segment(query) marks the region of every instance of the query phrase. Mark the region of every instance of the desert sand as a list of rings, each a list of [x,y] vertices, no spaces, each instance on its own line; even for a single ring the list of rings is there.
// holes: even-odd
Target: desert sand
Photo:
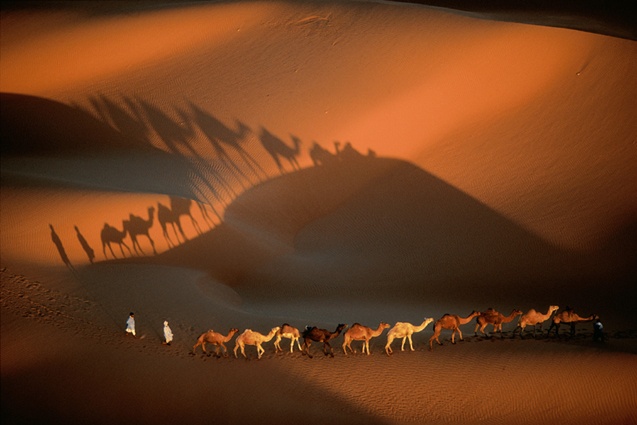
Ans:
[[[637,321],[634,297],[637,272],[637,35],[623,11],[595,8],[592,2],[566,2],[563,8],[537,1],[511,10],[494,1],[479,7],[461,2],[298,1],[162,2],[3,2],[0,25],[1,187],[1,387],[3,424],[309,423],[386,424],[636,424],[637,416]],[[192,350],[200,334],[212,329],[225,335],[232,328],[263,333],[286,322],[302,331],[309,325],[332,331],[340,324],[414,323],[494,308],[507,316],[513,309],[546,311],[551,304],[603,321],[606,341],[593,342],[591,320],[548,336],[549,319],[538,336],[512,337],[518,319],[503,324],[503,337],[474,335],[475,320],[460,327],[465,340],[453,344],[447,329],[429,351],[434,322],[413,336],[415,351],[401,351],[399,338],[386,356],[387,329],[370,341],[370,355],[361,353],[362,341],[351,343],[356,352],[344,355],[342,334],[331,341],[335,357],[322,355],[322,343],[311,344],[312,359],[282,341],[283,352],[276,353],[272,338],[259,360],[254,346],[246,346],[247,359],[233,357],[236,335],[227,343],[228,357]],[[136,313],[136,338],[124,332],[129,312]],[[175,340],[163,345],[163,320],[169,321]]]

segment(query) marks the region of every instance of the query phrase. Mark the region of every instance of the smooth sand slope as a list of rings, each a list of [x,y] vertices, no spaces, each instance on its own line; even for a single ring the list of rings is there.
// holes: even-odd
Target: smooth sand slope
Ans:
[[[418,424],[518,423],[637,424],[637,352],[633,294],[637,277],[637,104],[637,48],[630,27],[585,8],[570,21],[562,9],[542,22],[540,9],[458,8],[382,2],[93,2],[3,6],[0,29],[2,340],[2,423],[279,423],[287,419],[313,423]],[[442,331],[443,345],[427,351],[434,324],[414,335],[415,352],[384,353],[387,330],[370,342],[371,353],[342,354],[343,335],[332,340],[335,358],[323,357],[320,342],[311,345],[312,360],[296,351],[275,354],[273,340],[264,343],[265,355],[258,361],[254,346],[245,347],[250,360],[233,358],[234,338],[227,343],[229,359],[191,353],[198,336],[210,328],[225,335],[233,327],[266,333],[285,322],[301,329],[310,324],[332,331],[340,324],[421,323],[426,318],[495,308],[506,315],[513,309],[546,311],[549,305],[570,306],[581,316],[600,315],[608,335],[606,343],[593,343],[591,321],[578,324],[575,336],[510,338],[517,321],[504,324],[505,338],[474,337],[474,321],[461,327],[465,341],[451,346],[450,331]],[[128,312],[136,312],[138,339],[123,333]],[[168,320],[176,338],[170,346],[162,345],[162,321]]]

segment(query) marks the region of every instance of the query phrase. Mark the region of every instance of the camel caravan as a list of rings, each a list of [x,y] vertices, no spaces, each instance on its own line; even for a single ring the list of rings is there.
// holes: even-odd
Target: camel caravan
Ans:
[[[274,327],[266,335],[248,328],[240,334],[238,328],[232,328],[225,334],[209,330],[199,336],[192,350],[193,356],[200,345],[204,354],[210,355],[206,350],[206,344],[216,345],[215,357],[228,357],[227,343],[237,334],[233,351],[234,357],[238,358],[239,350],[245,359],[250,359],[246,352],[246,346],[252,346],[256,348],[257,359],[261,359],[266,351],[262,345],[274,339],[274,354],[281,353],[288,350],[281,347],[282,338],[290,340],[289,352],[294,353],[295,346],[304,357],[313,358],[310,349],[313,342],[322,343],[323,354],[334,358],[334,351],[330,342],[343,335],[342,349],[345,356],[356,353],[356,349],[352,347],[352,343],[361,341],[361,354],[371,355],[370,341],[381,336],[387,328],[385,349],[386,356],[391,356],[393,352],[391,346],[395,339],[401,339],[401,351],[405,351],[405,345],[409,341],[409,351],[415,351],[412,336],[424,330],[429,324],[433,324],[433,334],[428,341],[429,352],[433,350],[434,342],[441,346],[440,336],[443,330],[451,331],[451,343],[456,344],[456,333],[461,342],[463,337],[460,327],[469,324],[475,319],[474,336],[494,337],[497,333],[504,339],[503,325],[512,322],[517,318],[517,324],[511,333],[511,338],[524,339],[531,331],[526,330],[526,326],[532,326],[532,337],[536,339],[538,331],[542,336],[544,322],[550,322],[550,326],[546,334],[548,338],[552,331],[556,337],[560,337],[559,330],[560,324],[568,324],[570,328],[569,336],[574,336],[576,324],[591,322],[595,322],[593,339],[603,341],[603,336],[600,337],[602,326],[598,315],[580,316],[568,307],[563,311],[556,313],[560,306],[550,305],[544,313],[532,309],[525,313],[515,308],[506,316],[492,308],[482,311],[473,311],[464,317],[453,314],[445,314],[437,320],[426,316],[420,324],[413,324],[406,322],[396,322],[393,327],[389,323],[381,322],[376,328],[368,327],[356,322],[352,325],[340,324],[332,331],[314,326],[306,326],[303,331],[287,323]],[[486,330],[489,325],[493,326],[491,336]]]

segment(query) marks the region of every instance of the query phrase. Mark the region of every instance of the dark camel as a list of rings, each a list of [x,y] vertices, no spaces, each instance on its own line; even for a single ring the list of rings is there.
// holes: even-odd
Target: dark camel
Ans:
[[[329,343],[329,341],[339,336],[340,334],[347,326],[346,324],[339,324],[334,332],[330,332],[324,329],[320,329],[316,327],[307,327],[303,333],[304,344],[303,345],[302,354],[307,354],[309,358],[313,358],[309,351],[310,346],[312,341],[324,343],[323,349],[324,355],[334,357],[333,349]],[[326,351],[329,347],[330,352]]]

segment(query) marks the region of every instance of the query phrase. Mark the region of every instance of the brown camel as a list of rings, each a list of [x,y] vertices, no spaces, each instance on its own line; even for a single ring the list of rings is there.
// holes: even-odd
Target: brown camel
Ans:
[[[390,355],[393,351],[390,346],[395,338],[402,338],[401,351],[404,351],[405,343],[408,339],[411,351],[414,351],[412,340],[412,334],[420,332],[424,330],[428,324],[435,320],[432,318],[425,318],[421,325],[417,326],[407,322],[397,322],[392,329],[390,329],[387,335],[387,342],[385,348],[387,355]]]
[[[559,328],[561,323],[570,324],[570,336],[573,336],[575,333],[575,327],[577,323],[583,323],[592,321],[597,320],[600,316],[593,314],[587,317],[582,317],[572,311],[573,310],[568,309],[554,315],[551,324],[547,333],[547,336],[550,335],[552,329],[555,328],[555,335],[559,337]]]
[[[525,327],[529,325],[533,325],[533,336],[535,339],[537,327],[539,324],[540,333],[542,333],[542,324],[547,320],[548,320],[553,313],[560,308],[556,305],[551,305],[545,314],[540,313],[533,309],[522,315],[519,320],[516,328],[513,332],[512,338],[515,338],[515,333],[519,330],[521,339],[523,338],[523,334]]]
[[[313,358],[309,351],[310,346],[312,341],[323,342],[323,351],[326,356],[329,355],[334,358],[333,350],[329,342],[329,341],[339,336],[340,334],[347,326],[346,324],[339,324],[334,332],[330,332],[325,329],[321,329],[314,327],[307,326],[302,336],[304,340],[302,354],[307,354],[309,358]],[[326,352],[329,347],[330,353]]]
[[[211,329],[206,332],[201,334],[198,339],[196,343],[193,347],[193,355],[195,352],[197,347],[201,345],[203,352],[207,354],[206,347],[205,349],[206,343],[216,345],[215,354],[218,358],[220,348],[222,347],[224,351],[224,356],[227,356],[227,349],[224,343],[229,342],[234,335],[238,332],[238,328],[231,328],[226,336],[216,332]]]
[[[237,359],[237,351],[240,347],[243,356],[247,359],[245,352],[245,345],[252,345],[256,346],[258,358],[259,360],[265,351],[266,350],[262,347],[262,343],[270,341],[276,334],[279,331],[280,327],[271,328],[271,331],[266,335],[247,329],[235,339],[234,355]]]
[[[154,206],[148,207],[148,219],[146,220],[138,216],[131,214],[129,216],[129,220],[123,221],[124,228],[129,234],[132,241],[133,247],[137,254],[140,252],[144,254],[138,241],[137,236],[143,235],[148,238],[153,249],[154,254],[157,254],[154,242],[149,234],[149,230],[152,226],[154,221],[154,214],[155,210]]]
[[[439,336],[443,328],[444,329],[452,330],[452,339],[451,337],[452,344],[455,344],[455,333],[457,332],[461,341],[463,340],[462,332],[459,328],[459,326],[469,323],[472,319],[480,314],[480,313],[474,310],[470,315],[464,318],[457,315],[450,314],[446,314],[436,321],[434,325],[434,334],[429,340],[429,351],[433,350],[433,343],[434,339],[439,345],[443,345],[439,340]]]
[[[518,316],[523,314],[522,310],[513,309],[509,316],[505,316],[491,308],[485,311],[480,313],[480,315],[476,317],[475,336],[477,336],[478,328],[482,334],[489,336],[484,331],[488,324],[493,324],[493,333],[500,332],[501,337],[503,337],[502,330],[502,324],[511,322]]]
[[[300,333],[298,329],[286,323],[281,326],[281,329],[277,332],[276,339],[274,343],[276,351],[283,351],[280,346],[280,342],[282,338],[286,338],[290,339],[290,352],[293,353],[294,342],[296,342],[299,350],[302,350],[299,340],[300,338]]]
[[[353,353],[354,351],[351,347],[351,342],[357,340],[363,341],[362,352],[364,354],[370,355],[369,345],[369,341],[371,338],[379,336],[384,330],[390,327],[390,325],[380,321],[379,327],[375,330],[357,323],[353,324],[344,334],[344,342],[342,346],[344,352],[347,356],[347,347]]]
[[[122,246],[126,247],[130,255],[133,255],[129,247],[124,241],[127,233],[126,230],[120,231],[114,227],[110,226],[109,224],[105,223],[100,235],[102,244],[103,252],[106,259],[107,258],[106,249],[107,245],[113,257],[116,258],[110,243],[115,243],[119,245],[123,258],[125,255]]]

